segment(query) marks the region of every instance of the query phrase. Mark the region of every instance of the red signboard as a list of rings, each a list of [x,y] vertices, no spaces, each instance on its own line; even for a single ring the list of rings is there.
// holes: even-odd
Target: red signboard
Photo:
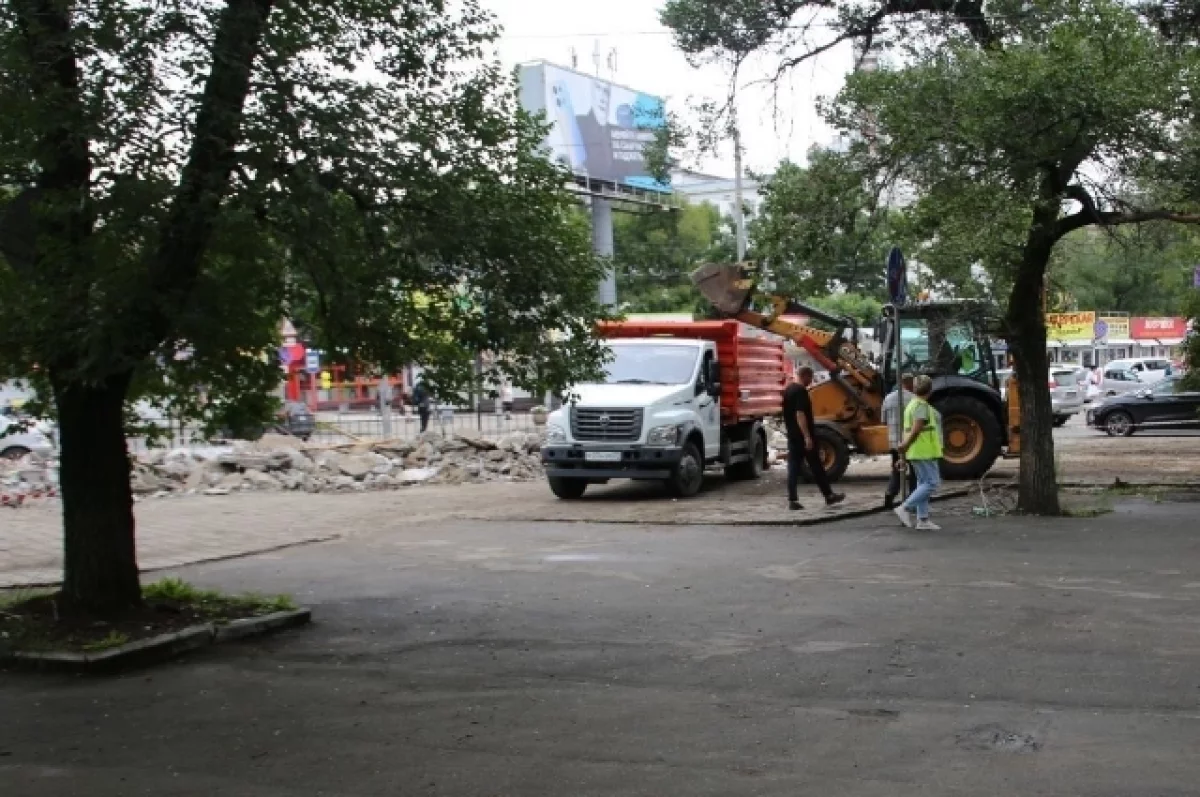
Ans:
[[[1187,334],[1187,324],[1186,319],[1179,317],[1132,317],[1131,322],[1131,334],[1134,339],[1149,339],[1184,338]]]

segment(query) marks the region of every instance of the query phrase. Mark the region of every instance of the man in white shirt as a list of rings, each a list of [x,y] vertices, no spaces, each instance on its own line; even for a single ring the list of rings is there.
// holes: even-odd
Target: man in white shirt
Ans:
[[[913,378],[912,374],[903,374],[902,379],[903,390],[901,400],[901,392],[894,389],[884,398],[881,407],[882,421],[887,425],[892,465],[888,485],[884,499],[885,508],[891,509],[901,488],[901,473],[908,470],[902,465],[897,466],[901,461],[896,450],[903,438],[903,418],[905,407],[914,397],[912,392]],[[909,472],[910,492],[913,488],[914,476]]]

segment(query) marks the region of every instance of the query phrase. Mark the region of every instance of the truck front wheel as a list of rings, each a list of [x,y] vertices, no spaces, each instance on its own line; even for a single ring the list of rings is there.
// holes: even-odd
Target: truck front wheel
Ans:
[[[571,478],[548,477],[549,486],[554,495],[561,499],[568,500],[572,500],[581,498],[585,492],[589,482],[585,479]]]
[[[689,441],[684,445],[680,460],[674,468],[668,481],[668,488],[673,495],[684,498],[693,496],[699,492],[703,483],[704,468],[703,459],[696,445]]]

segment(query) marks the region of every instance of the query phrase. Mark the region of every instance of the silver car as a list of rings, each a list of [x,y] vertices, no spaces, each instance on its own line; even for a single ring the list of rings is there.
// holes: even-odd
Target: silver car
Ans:
[[[1069,420],[1071,416],[1082,411],[1084,406],[1085,390],[1079,381],[1078,372],[1082,370],[1069,366],[1064,367],[1051,367],[1049,373],[1049,386],[1051,395],[1055,426],[1062,426]]]
[[[1150,386],[1137,372],[1129,369],[1120,363],[1111,363],[1105,367],[1100,386],[1100,399],[1136,392]]]

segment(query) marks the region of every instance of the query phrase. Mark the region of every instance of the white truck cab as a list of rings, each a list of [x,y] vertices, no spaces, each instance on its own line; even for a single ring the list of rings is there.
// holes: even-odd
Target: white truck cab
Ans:
[[[545,444],[541,453],[551,490],[562,499],[580,498],[588,485],[616,478],[665,481],[674,494],[687,497],[699,491],[706,467],[721,463],[736,476],[757,477],[766,463],[766,437],[759,419],[738,418],[729,407],[722,413],[722,397],[737,385],[723,384],[718,342],[695,338],[658,336],[641,338],[619,337],[606,342],[612,353],[603,381],[576,385],[567,392],[563,407],[551,413],[547,419]],[[728,379],[736,379],[736,372],[730,368]]]

